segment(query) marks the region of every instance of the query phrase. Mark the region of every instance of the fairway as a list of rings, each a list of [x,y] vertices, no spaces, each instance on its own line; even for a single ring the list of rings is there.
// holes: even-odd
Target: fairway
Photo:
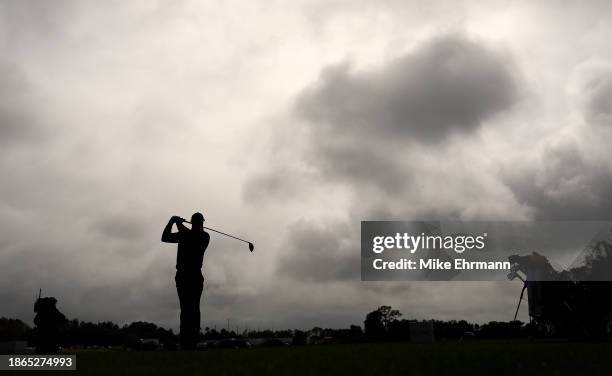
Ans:
[[[154,375],[158,374],[203,375],[312,375],[332,374],[371,375],[492,375],[578,375],[582,374],[599,375],[612,375],[612,365],[609,356],[612,351],[612,343],[585,343],[522,341],[493,341],[446,342],[431,344],[394,343],[388,344],[352,344],[270,348],[205,350],[191,352],[169,351],[137,352],[97,351],[77,351],[77,372],[66,372],[66,374],[109,375]]]

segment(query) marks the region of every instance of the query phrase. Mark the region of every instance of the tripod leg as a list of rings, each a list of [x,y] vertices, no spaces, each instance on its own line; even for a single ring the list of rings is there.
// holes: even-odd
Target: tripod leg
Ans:
[[[516,321],[516,320],[521,303],[524,295],[524,292],[527,287],[526,283],[525,282],[521,292],[518,303],[514,317],[514,320],[512,321]]]

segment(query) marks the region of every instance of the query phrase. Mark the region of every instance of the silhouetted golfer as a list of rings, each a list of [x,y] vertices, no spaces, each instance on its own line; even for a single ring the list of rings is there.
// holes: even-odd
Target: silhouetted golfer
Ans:
[[[180,341],[182,349],[195,349],[200,334],[200,300],[203,289],[204,279],[201,272],[204,253],[209,243],[210,236],[203,228],[204,216],[200,213],[194,213],[191,218],[192,229],[190,229],[183,225],[184,219],[174,215],[164,229],[161,241],[168,243],[178,243],[175,281],[181,308],[180,321]],[[173,223],[177,225],[178,232],[172,233]]]

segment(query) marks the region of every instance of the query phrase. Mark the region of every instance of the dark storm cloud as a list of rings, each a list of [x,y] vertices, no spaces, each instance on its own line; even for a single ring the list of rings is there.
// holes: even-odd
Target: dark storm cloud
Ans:
[[[351,231],[344,223],[322,225],[304,221],[298,221],[289,227],[285,251],[278,265],[278,274],[287,276],[295,280],[313,282],[324,282],[346,280],[359,280],[360,267],[358,249],[359,243],[354,244],[349,241],[354,237],[348,236]]]
[[[455,36],[445,36],[432,39],[415,50],[375,70],[361,72],[351,70],[350,65],[344,64],[324,69],[317,84],[303,92],[297,102],[297,114],[312,122],[327,135],[342,138],[347,134],[356,134],[363,137],[412,139],[433,142],[443,139],[450,133],[472,131],[484,121],[511,106],[516,96],[516,88],[512,72],[505,57],[466,38]]]
[[[607,220],[612,218],[612,202],[609,197],[612,190],[612,174],[609,167],[602,161],[589,161],[574,141],[569,141],[546,147],[537,161],[528,160],[516,161],[511,165],[507,165],[502,175],[506,183],[512,190],[518,201],[536,209],[536,217],[540,219],[567,220]]]
[[[324,177],[364,186],[373,186],[385,195],[395,195],[414,182],[409,172],[412,164],[419,164],[420,155],[411,152],[417,144],[423,147],[440,147],[451,135],[472,133],[486,121],[495,115],[511,108],[517,97],[517,85],[513,71],[505,56],[464,37],[458,36],[440,36],[423,43],[412,51],[372,71],[354,71],[346,64],[324,69],[317,83],[303,91],[297,98],[295,112],[297,116],[305,120],[310,133],[307,159]]]
[[[374,70],[356,71],[346,64],[324,68],[317,82],[304,89],[297,97],[293,115],[305,122],[303,162],[313,169],[326,181],[340,181],[362,189],[366,187],[374,188],[378,194],[393,195],[406,191],[406,187],[414,182],[410,173],[411,167],[420,163],[421,153],[435,147],[442,148],[451,135],[469,135],[494,116],[510,109],[518,98],[519,87],[514,69],[507,56],[462,36],[448,35],[434,38],[418,46],[412,51]],[[275,197],[299,194],[299,189],[287,183],[285,172],[292,169],[276,159],[270,165],[270,170],[249,179],[243,188],[243,198]]]

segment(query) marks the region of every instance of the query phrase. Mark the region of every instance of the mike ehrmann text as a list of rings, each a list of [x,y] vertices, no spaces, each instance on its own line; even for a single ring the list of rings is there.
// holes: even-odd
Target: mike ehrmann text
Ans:
[[[373,260],[373,268],[377,270],[453,270],[511,270],[511,263],[507,261],[468,261],[465,259],[456,259],[452,261],[442,261],[439,259],[427,259],[411,260],[403,258],[397,261],[385,261],[381,259],[377,259]]]

